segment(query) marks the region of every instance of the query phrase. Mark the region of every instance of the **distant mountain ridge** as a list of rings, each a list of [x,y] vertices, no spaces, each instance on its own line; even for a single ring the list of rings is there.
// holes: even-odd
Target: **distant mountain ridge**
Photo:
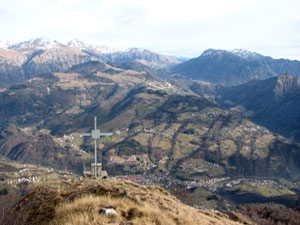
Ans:
[[[136,48],[111,48],[107,46],[94,46],[82,41],[78,40],[79,39],[75,39],[67,43],[68,46],[76,48],[81,51],[99,58],[105,62],[119,62],[138,61],[150,67],[155,68],[160,68],[175,65],[180,63],[180,61],[174,57],[154,53],[146,49]]]
[[[57,41],[45,38],[38,38],[36,39],[30,39],[30,40],[14,44],[8,46],[9,49],[14,49],[12,50],[20,51],[24,50],[25,51],[30,49],[39,50],[46,50],[51,48],[55,46],[55,45],[59,45],[59,43]]]
[[[300,61],[284,59],[275,59],[252,52],[241,49],[236,49],[232,51],[209,49],[204,51],[202,55],[197,58],[194,58],[188,61],[172,67],[168,73],[170,76],[185,79],[199,80],[214,83],[214,84],[230,86],[244,83],[254,79],[266,79],[286,73],[296,76],[300,76]]]
[[[115,62],[120,62],[137,61],[142,63],[150,67],[158,69],[161,68],[178,64],[181,62],[173,57],[167,56],[166,56],[151,52],[151,51],[144,49],[134,48],[130,48],[132,49],[128,49],[128,51],[120,52],[116,52],[106,56],[108,59],[108,61]]]
[[[78,50],[59,43],[59,42],[44,38],[39,38],[37,39],[33,39],[19,43],[10,45],[5,49],[0,49],[0,87],[6,87],[10,85],[36,76],[42,73],[49,72],[64,72],[74,65],[97,59]]]
[[[115,48],[109,47],[105,45],[99,46],[97,45],[95,46],[88,43],[80,40],[78,39],[73,39],[66,44],[69,46],[75,48],[81,51],[90,50],[88,51],[96,52],[99,54],[108,54],[117,52],[121,52],[126,51],[127,48]]]
[[[90,61],[111,62],[120,62],[137,61],[147,66],[154,68],[160,68],[173,65],[180,63],[177,59],[169,56],[165,56],[143,49],[134,48],[128,49],[124,49],[110,48],[106,46],[94,46],[77,39],[71,41],[66,45],[47,38],[38,38],[13,44],[3,41],[0,42],[0,87],[6,87],[10,85],[36,76],[42,73],[49,72],[65,72],[73,66]]]
[[[174,78],[189,79],[210,82],[214,84],[230,86],[244,83],[254,79],[267,79],[285,73],[300,77],[300,62],[295,60],[281,59],[275,59],[242,49],[236,49],[232,51],[209,49],[203,52],[202,56],[185,61],[187,58],[163,55],[155,53],[145,49],[133,48],[112,48],[103,45],[101,46],[93,45],[77,39],[70,40],[66,45],[50,39],[44,38],[37,38],[13,44],[4,41],[0,41],[0,87],[5,87],[9,85],[35,76],[44,72],[65,72],[73,66],[78,64],[97,60],[101,62],[124,63],[131,61],[136,61],[154,69],[167,69],[166,74]],[[163,75],[161,70],[159,73]]]

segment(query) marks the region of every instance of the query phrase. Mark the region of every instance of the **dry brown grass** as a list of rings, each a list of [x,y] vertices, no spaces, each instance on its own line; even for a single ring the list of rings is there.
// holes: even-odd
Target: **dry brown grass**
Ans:
[[[70,183],[61,182],[53,183],[38,187],[17,203],[7,216],[8,219],[18,214],[23,223],[18,223],[12,220],[15,223],[5,223],[8,224],[38,224],[61,225],[85,224],[94,225],[111,224],[134,225],[146,225],[150,224],[163,225],[190,225],[213,224],[239,224],[230,220],[221,213],[205,210],[198,210],[182,203],[177,199],[166,191],[158,187],[148,187],[139,185],[128,181],[112,179],[100,180],[90,180],[86,179],[81,181],[77,181]],[[114,208],[117,212],[117,216],[106,216],[99,213],[100,207],[109,207]]]
[[[129,220],[131,224],[160,224],[171,225],[175,222],[169,217],[164,214],[162,214],[160,209],[156,207],[153,207],[147,204],[140,205],[133,201],[125,198],[112,198],[109,196],[97,196],[89,195],[82,198],[76,200],[72,202],[62,204],[56,208],[56,215],[54,219],[50,222],[50,225],[60,225],[83,224],[117,224],[128,223]],[[99,209],[103,207],[113,208],[119,213],[115,216],[106,216],[99,213]]]

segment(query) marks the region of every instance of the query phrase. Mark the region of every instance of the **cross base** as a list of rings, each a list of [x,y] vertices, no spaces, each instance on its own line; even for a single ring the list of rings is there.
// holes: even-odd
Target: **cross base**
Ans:
[[[102,163],[97,163],[97,170],[98,174],[97,177],[102,178],[107,178],[108,176],[108,175],[107,171],[103,170],[102,169]],[[85,170],[83,172],[84,177],[96,177],[95,174],[95,163],[91,163],[91,171]]]

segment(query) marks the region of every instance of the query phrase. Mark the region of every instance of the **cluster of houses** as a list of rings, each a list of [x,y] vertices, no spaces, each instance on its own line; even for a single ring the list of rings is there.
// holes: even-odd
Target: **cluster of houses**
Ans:
[[[71,147],[75,149],[80,150],[79,145],[78,147],[75,143],[74,145],[74,141],[76,137],[76,135],[75,134],[71,134],[69,135],[65,135],[61,138],[56,139],[58,140],[58,142],[59,146],[63,147],[66,143]]]

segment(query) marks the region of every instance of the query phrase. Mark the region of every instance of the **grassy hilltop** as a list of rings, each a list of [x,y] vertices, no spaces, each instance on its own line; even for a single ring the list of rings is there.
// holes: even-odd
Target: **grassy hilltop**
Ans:
[[[51,225],[88,224],[117,224],[146,225],[150,224],[165,225],[169,225],[173,224],[180,225],[187,224],[191,225],[212,224],[228,225],[241,224],[231,220],[220,212],[204,210],[198,210],[182,203],[177,199],[166,191],[161,188],[153,186],[142,186],[128,181],[112,179],[100,180],[89,180],[85,179],[72,182],[52,182],[34,189],[24,197],[13,207],[8,212],[4,217],[3,224],[47,224]],[[103,207],[115,208],[117,215],[112,216],[106,216],[98,212]]]

